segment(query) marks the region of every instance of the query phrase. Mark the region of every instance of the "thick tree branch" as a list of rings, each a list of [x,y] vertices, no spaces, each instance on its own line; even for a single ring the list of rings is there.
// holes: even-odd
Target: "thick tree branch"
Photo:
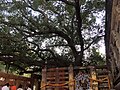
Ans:
[[[50,29],[50,30],[42,32],[41,31],[36,33],[40,35],[41,34],[46,34],[47,33],[52,34],[53,33],[63,38],[67,41],[70,46],[71,50],[72,48],[73,54],[77,54],[77,52],[73,42],[70,38],[70,37],[60,30],[57,30],[57,27],[55,31],[55,28],[53,28],[50,26],[47,27]]]
[[[47,51],[51,53],[54,58],[56,58],[56,57],[53,51],[49,49],[40,49],[39,45],[34,42],[27,41],[30,43],[36,46],[37,46],[37,50],[32,49],[28,49],[28,51],[31,50],[37,53],[40,51]]]
[[[0,57],[0,61],[9,62],[7,61],[11,62],[15,62],[18,61],[22,63],[29,65],[27,66],[33,66],[31,65],[38,66],[42,66],[43,62],[42,64],[42,61],[37,61],[33,60],[28,57],[24,56],[25,57],[21,56],[23,57],[17,55],[11,54],[7,53],[9,54],[1,54]]]
[[[83,56],[84,48],[84,43],[82,35],[82,28],[81,30],[82,26],[82,20],[80,14],[80,9],[79,0],[75,0],[75,4],[76,16],[77,26],[78,26],[77,30],[80,44],[81,48],[81,50],[80,57],[78,58],[80,58],[79,61],[77,59],[76,64],[78,62],[82,63]]]
[[[10,27],[13,27],[16,28],[19,31],[23,33],[26,33],[32,36],[34,36],[34,34],[33,33],[36,33],[36,31],[34,30],[35,29],[28,26],[23,23],[7,22],[6,21],[0,21],[2,23]],[[23,30],[23,29],[21,29],[19,26],[23,27],[22,26],[28,29],[28,30]],[[27,31],[30,30],[30,31]],[[31,31],[31,32],[30,31]]]

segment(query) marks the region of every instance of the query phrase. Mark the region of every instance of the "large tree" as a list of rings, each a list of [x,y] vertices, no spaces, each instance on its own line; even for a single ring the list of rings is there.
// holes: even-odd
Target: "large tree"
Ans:
[[[36,71],[46,64],[47,64],[48,67],[65,66],[69,66],[69,64],[77,65],[82,66],[84,61],[85,56],[84,56],[88,49],[93,45],[97,44],[97,43],[104,35],[104,19],[101,25],[99,22],[98,24],[97,19],[103,19],[105,18],[101,17],[105,11],[104,7],[105,1],[103,0],[45,0],[1,0],[0,3],[0,38],[2,42],[0,42],[0,60],[5,62],[9,65],[13,65],[17,67],[23,71],[24,72],[30,72],[26,70],[31,70]]]

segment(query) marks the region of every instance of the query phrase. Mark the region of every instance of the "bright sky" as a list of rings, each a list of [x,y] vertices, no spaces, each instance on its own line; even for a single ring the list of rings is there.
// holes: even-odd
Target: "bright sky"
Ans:
[[[101,12],[100,12],[98,16],[100,17],[96,19],[96,22],[101,25],[103,24],[102,21],[102,19],[105,15],[105,11]],[[100,52],[105,55],[105,48],[104,39],[100,41],[99,44],[101,47],[99,49]],[[104,31],[104,30],[103,29],[103,31]]]
[[[100,43],[101,47],[99,49],[100,53],[104,55],[105,55],[105,45],[102,43]]]

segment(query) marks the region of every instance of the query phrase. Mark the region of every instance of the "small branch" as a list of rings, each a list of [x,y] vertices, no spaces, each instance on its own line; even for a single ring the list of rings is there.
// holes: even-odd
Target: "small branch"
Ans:
[[[48,47],[55,47],[60,46],[58,47],[63,46],[71,46],[68,44],[57,44],[53,45],[46,46]]]
[[[75,4],[76,3],[65,0],[58,0],[64,2],[65,4],[75,6]]]
[[[49,49],[40,49],[38,44],[37,44],[33,42],[27,41],[30,43],[35,45],[36,47],[37,45],[37,51],[33,49],[29,49],[27,50],[31,50],[37,53],[40,51],[47,51],[51,53],[54,58],[56,57],[53,51]]]
[[[84,51],[88,49],[95,41],[102,37],[104,37],[104,35],[101,36],[93,37],[93,41],[90,42],[92,43],[89,43],[87,47],[84,48]]]
[[[46,21],[47,23],[48,19],[48,18],[46,14],[42,11],[38,9],[33,8],[30,2],[28,3],[30,4],[29,6],[25,0],[23,0],[27,6],[28,7],[35,11],[39,12],[40,13],[44,16],[44,21]],[[30,7],[30,5],[31,5],[31,6]]]

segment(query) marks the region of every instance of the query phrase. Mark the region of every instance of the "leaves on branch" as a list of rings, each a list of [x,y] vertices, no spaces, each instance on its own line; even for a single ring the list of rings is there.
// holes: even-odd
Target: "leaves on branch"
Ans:
[[[15,0],[10,2],[7,2],[3,0],[2,3],[0,0],[0,41],[1,39],[0,46],[0,60],[3,61],[20,69],[22,73],[27,72],[25,73],[32,72],[30,73],[38,71],[36,70],[41,70],[46,64],[48,68],[49,67],[54,67],[69,66],[69,64],[77,65],[81,65],[82,66],[85,59],[85,52],[92,46],[96,46],[101,39],[101,38],[104,34],[104,32],[99,31],[103,29],[104,29],[104,24],[98,24],[97,20],[95,19],[100,19],[98,14],[102,12],[104,12],[104,3],[106,3],[102,0],[96,1],[98,0],[80,0],[82,1],[76,0],[23,0],[18,0],[20,1]]]

